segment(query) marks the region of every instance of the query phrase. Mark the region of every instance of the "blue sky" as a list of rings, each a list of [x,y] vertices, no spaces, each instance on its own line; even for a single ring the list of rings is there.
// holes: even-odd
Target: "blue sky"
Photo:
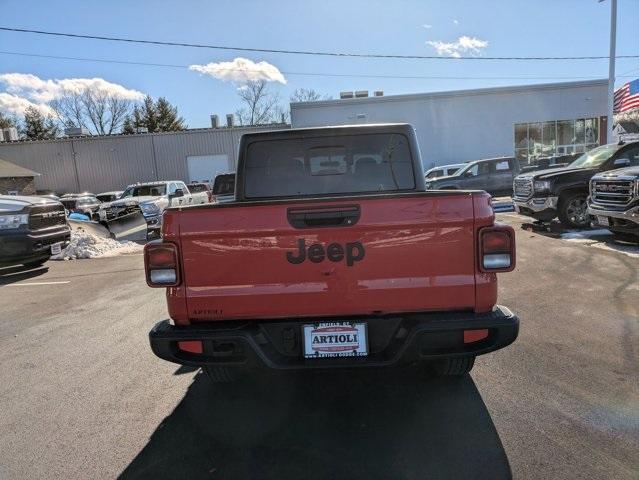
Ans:
[[[447,56],[457,52],[464,56],[571,56],[608,54],[609,2],[599,3],[595,0],[576,0],[344,1],[136,1],[82,2],[62,0],[34,2],[2,0],[0,26],[58,31],[74,33],[263,48],[365,53],[435,55],[439,52]],[[607,60],[541,62],[361,59],[241,52],[117,43],[100,41],[49,37],[0,31],[0,51],[186,65],[198,65],[233,61],[237,56],[277,67],[287,83],[272,81],[269,86],[286,101],[295,88],[306,87],[337,98],[340,90],[384,90],[385,94],[395,94],[564,81],[579,77],[607,77]],[[207,127],[211,113],[234,112],[239,105],[236,82],[224,80],[184,68],[165,68],[24,57],[0,54],[0,75],[13,73],[32,74],[43,80],[98,77],[122,87],[156,97],[164,96],[177,106],[190,127]],[[639,18],[639,0],[619,0],[618,54],[639,54],[636,31]],[[293,73],[460,77],[456,79],[354,78],[297,75]],[[617,74],[639,75],[639,58],[617,61]],[[0,84],[5,99],[33,94],[10,86],[6,81]],[[467,37],[465,45],[475,48],[457,49],[460,37]],[[617,78],[618,86],[631,78]]]

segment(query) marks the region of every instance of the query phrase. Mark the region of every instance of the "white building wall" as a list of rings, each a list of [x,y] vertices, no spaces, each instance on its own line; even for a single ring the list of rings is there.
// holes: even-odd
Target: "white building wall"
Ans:
[[[455,163],[489,157],[514,155],[514,125],[518,123],[566,120],[607,115],[607,80],[593,81],[447,92],[323,101],[291,104],[292,128],[366,123],[405,122],[415,127],[425,167]]]

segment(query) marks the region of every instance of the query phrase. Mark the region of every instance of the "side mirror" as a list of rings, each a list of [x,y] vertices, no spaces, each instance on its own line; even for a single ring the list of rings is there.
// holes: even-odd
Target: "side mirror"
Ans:
[[[169,195],[170,198],[177,198],[184,197],[184,193],[183,189],[176,189],[174,193]]]
[[[630,165],[630,161],[628,158],[622,157],[615,159],[615,160],[613,164],[616,167],[625,167]]]
[[[468,170],[470,171],[466,171],[464,174],[465,177],[472,177],[473,175],[472,171]]]

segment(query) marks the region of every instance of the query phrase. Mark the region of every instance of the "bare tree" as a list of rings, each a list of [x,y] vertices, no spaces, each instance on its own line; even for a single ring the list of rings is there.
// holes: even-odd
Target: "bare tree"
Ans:
[[[323,95],[313,89],[297,88],[290,97],[290,101],[294,103],[297,102],[307,102],[323,100],[329,100],[333,98],[328,95]]]
[[[281,114],[282,109],[280,105],[280,99],[278,94],[269,91],[266,80],[249,81],[238,89],[238,94],[244,106],[236,111],[236,116],[241,125],[259,125],[274,122],[279,122],[278,114]]]
[[[105,135],[119,133],[125,120],[132,108],[132,102],[115,96],[106,92],[87,90],[83,92],[70,92],[50,104],[56,113],[62,124],[66,127],[86,128],[94,134]]]

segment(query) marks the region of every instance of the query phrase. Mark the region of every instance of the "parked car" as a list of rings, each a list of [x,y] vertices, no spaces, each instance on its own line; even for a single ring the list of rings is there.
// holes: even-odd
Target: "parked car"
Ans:
[[[550,221],[557,216],[564,226],[571,228],[582,228],[589,227],[591,222],[587,209],[588,188],[590,179],[598,173],[629,166],[639,166],[639,141],[625,143],[623,141],[618,143],[603,145],[583,154],[567,167],[526,173],[517,176],[513,184],[515,209],[520,214],[531,217],[539,221]]]
[[[48,260],[51,255],[60,253],[62,248],[66,247],[70,240],[70,229],[67,221],[64,207],[60,202],[41,197],[31,196],[10,196],[0,195],[0,267],[18,265],[22,264],[29,267],[35,267],[41,265]]]
[[[110,192],[105,192],[97,194],[96,197],[100,202],[107,203],[119,199],[123,192],[124,191],[108,191]]]
[[[235,173],[227,173],[223,174],[217,175],[214,181],[212,203],[227,203],[235,200]]]
[[[206,182],[192,182],[188,184],[189,191],[190,189],[191,194],[200,193],[206,193],[209,204],[213,200],[213,195],[210,184]]]
[[[162,215],[167,206],[187,206],[208,203],[208,195],[204,192],[192,194],[184,182],[177,180],[139,183],[128,186],[118,199],[107,204],[97,212],[100,220],[107,223],[115,219],[137,213],[141,213],[144,218],[148,231],[159,231],[162,223]]]
[[[235,202],[222,205],[209,204],[185,209],[167,208],[161,239],[145,245],[146,282],[152,287],[165,288],[171,319],[159,322],[150,332],[151,347],[156,356],[176,363],[203,367],[213,381],[226,381],[253,367],[286,370],[367,367],[420,364],[445,375],[462,375],[471,370],[476,356],[510,345],[518,334],[518,318],[506,308],[497,306],[496,272],[511,271],[515,264],[514,229],[497,224],[486,192],[425,191],[423,170],[413,127],[407,124],[330,127],[245,134],[240,141]]]
[[[433,179],[446,176],[452,176],[463,167],[467,164],[453,164],[440,166],[432,168],[425,172],[425,176],[426,180]]]
[[[639,166],[599,173],[593,176],[590,182],[588,205],[588,211],[595,224],[608,228],[619,239],[639,242]]]
[[[520,167],[518,160],[512,157],[500,157],[498,158],[484,159],[470,162],[464,166],[452,176],[442,177],[432,180],[427,180],[426,184],[426,188],[430,190],[483,190],[495,196],[512,195],[512,183],[515,176],[519,173]]]
[[[88,216],[91,220],[95,217],[102,202],[91,194],[67,194],[60,198],[60,201],[69,213],[79,213]]]

